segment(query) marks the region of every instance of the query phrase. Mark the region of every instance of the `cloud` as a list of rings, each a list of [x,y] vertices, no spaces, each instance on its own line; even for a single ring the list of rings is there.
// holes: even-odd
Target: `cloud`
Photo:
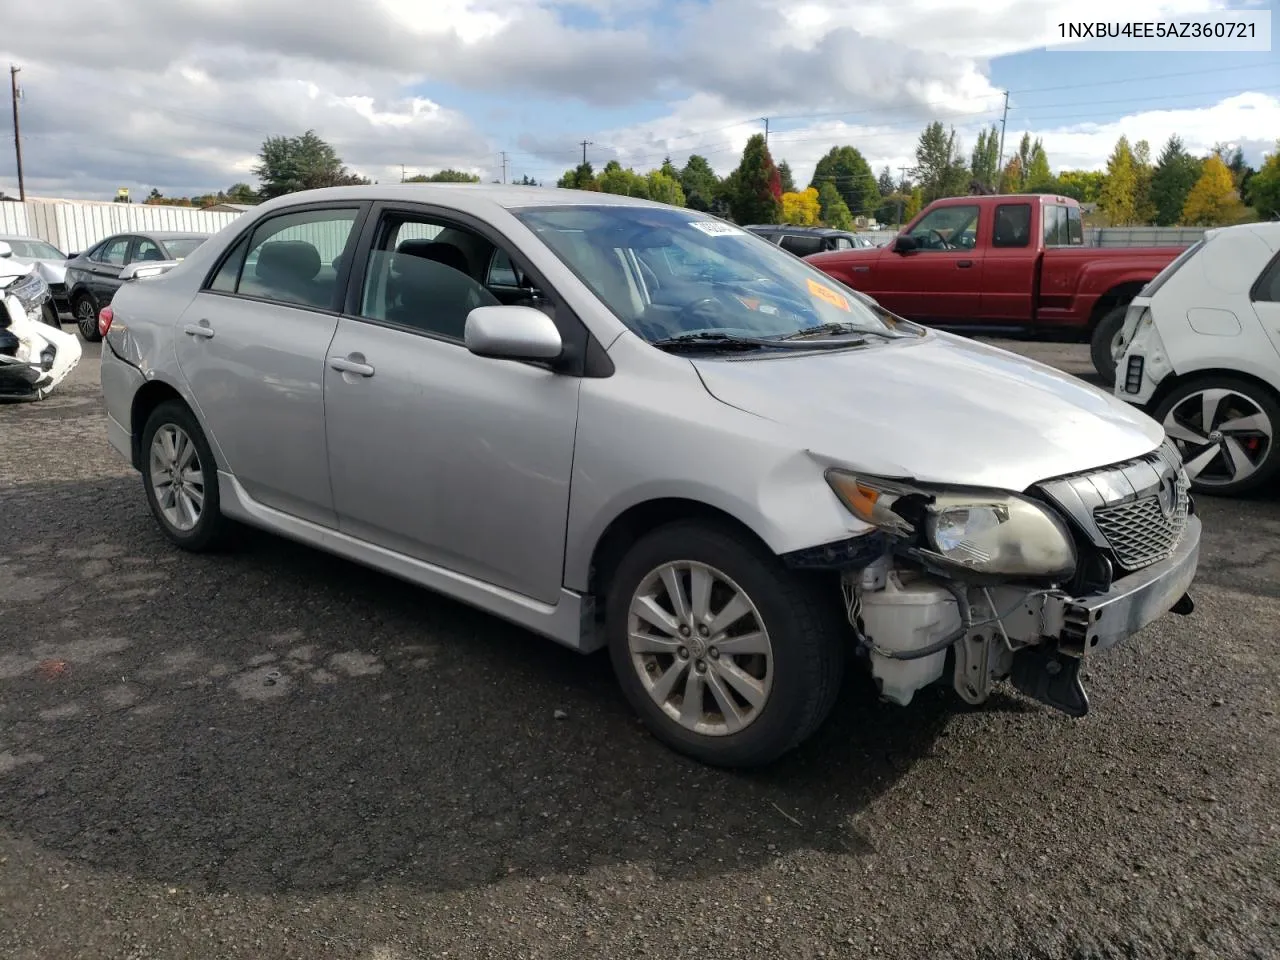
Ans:
[[[988,58],[1050,43],[1056,21],[1114,14],[1114,3],[1097,0],[715,0],[352,0],[338,5],[305,0],[128,0],[107,16],[90,0],[43,0],[18,5],[7,15],[0,55],[23,67],[23,147],[31,194],[108,197],[120,185],[175,194],[201,192],[247,179],[263,138],[313,128],[334,145],[347,165],[374,179],[398,179],[402,162],[413,172],[453,166],[490,176],[518,118],[535,109],[568,125],[575,111],[641,110],[660,119],[591,135],[596,156],[634,158],[702,152],[726,170],[761,116],[774,117],[776,149],[802,169],[834,143],[855,142],[877,163],[909,162],[915,136],[928,119],[944,119],[967,132],[992,119],[1002,99],[988,79]],[[574,150],[530,125],[518,142],[550,169],[572,165]],[[1128,0],[1126,17],[1151,18],[1223,6],[1222,0]],[[1095,157],[1109,130],[1054,130],[1064,156]],[[1217,139],[1230,138],[1244,107],[1218,107],[1195,118]],[[1264,103],[1253,130],[1276,128]],[[505,116],[502,142],[481,128]],[[415,94],[430,83],[435,100]],[[440,90],[459,91],[454,104]]]

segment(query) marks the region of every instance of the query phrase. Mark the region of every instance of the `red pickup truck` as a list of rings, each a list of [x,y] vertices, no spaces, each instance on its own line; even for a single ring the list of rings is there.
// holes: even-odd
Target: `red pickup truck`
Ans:
[[[878,300],[890,312],[928,325],[971,332],[1049,335],[1053,339],[1088,339],[1095,368],[1107,384],[1114,382],[1113,344],[1119,337],[1128,302],[1185,247],[1119,248],[1084,247],[1080,206],[1070,198],[1043,194],[966,196],[942,199],[930,204],[886,246],[815,253],[805,259],[835,279]]]

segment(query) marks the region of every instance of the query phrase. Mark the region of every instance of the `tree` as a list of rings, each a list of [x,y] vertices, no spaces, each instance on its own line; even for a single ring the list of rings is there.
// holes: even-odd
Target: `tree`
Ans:
[[[676,180],[680,179],[680,172],[673,164],[671,158],[667,155],[658,171],[663,174]]]
[[[247,184],[242,182],[238,182],[229,187],[225,194],[228,202],[244,204],[252,204],[258,202],[258,194]]]
[[[481,179],[478,175],[468,173],[450,168],[446,168],[430,175],[418,175],[408,178],[406,182],[443,182],[466,183],[479,183]]]
[[[1093,203],[1097,202],[1106,175],[1100,171],[1082,170],[1063,170],[1057,176],[1057,192],[1074,199],[1081,203]]]
[[[915,151],[917,164],[913,173],[921,190],[926,203],[940,198],[964,193],[970,176],[967,165],[959,153],[960,147],[955,130],[945,131],[941,122],[935,120],[921,134]]]
[[[1182,222],[1191,226],[1216,226],[1239,222],[1245,212],[1228,167],[1217,154],[1211,154],[1204,162],[1201,176],[1189,193],[1182,212]]]
[[[1136,195],[1137,181],[1133,155],[1127,136],[1121,135],[1107,163],[1106,177],[1098,200],[1099,206],[1112,226],[1122,226],[1134,224],[1136,217]]]
[[[820,212],[822,221],[828,226],[836,229],[849,230],[853,229],[853,220],[851,212],[840,192],[832,181],[826,180],[822,184],[821,188],[818,192]]]
[[[733,217],[739,223],[776,223],[781,215],[781,192],[780,177],[769,151],[763,134],[755,134],[747,140],[741,161],[736,171],[735,189],[729,199]]]
[[[542,186],[538,181],[527,174],[523,174],[519,181],[512,181],[518,185],[537,186]]]
[[[1280,214],[1280,139],[1277,139],[1274,151],[1265,158],[1261,167],[1250,180],[1250,200],[1258,216],[1267,220]]]
[[[678,175],[687,206],[698,211],[711,211],[718,193],[720,181],[704,157],[694,154],[689,157],[684,167]]]
[[[852,146],[835,146],[817,162],[810,186],[820,190],[823,182],[831,182],[843,198],[847,207],[853,215],[872,216],[880,204],[880,193],[875,176],[862,154]]]
[[[347,170],[333,148],[311,129],[300,136],[274,136],[264,141],[259,155],[260,163],[253,168],[253,173],[262,182],[261,197],[267,199],[303,190],[346,185],[366,184],[370,181]]]
[[[162,193],[156,188],[152,188],[148,197],[144,203],[149,204],[157,204],[163,201],[164,198]]]
[[[822,208],[818,191],[811,186],[802,192],[784,192],[781,198],[782,206],[782,218],[785,223],[804,226],[816,225],[822,217]]]
[[[1021,158],[1015,155],[1006,165],[1000,177],[999,192],[1003,194],[1016,193],[1021,190],[1025,178]]]
[[[630,168],[624,169],[617,160],[609,160],[599,178],[599,191],[606,193],[636,197],[646,199],[650,197],[649,183],[647,179]]]
[[[655,201],[675,206],[685,206],[685,197],[678,176],[669,175],[665,169],[668,164],[664,164],[663,168],[649,172],[646,177],[649,198]]]
[[[1202,162],[1186,151],[1180,138],[1175,133],[1167,141],[1151,174],[1149,194],[1154,213],[1155,223],[1162,226],[1170,226],[1179,222],[1188,195],[1200,177]]]
[[[796,192],[796,186],[791,169],[787,161],[783,160],[778,165],[778,169],[781,189],[784,194]]]
[[[875,212],[875,217],[878,222],[883,223],[895,222],[900,208],[899,203],[905,199],[894,182],[890,168],[886,165],[880,172],[877,182],[877,189],[881,199],[880,205]]]
[[[980,131],[975,146],[971,155],[970,170],[972,177],[986,187],[997,188],[999,182],[1000,140],[998,127],[993,124],[989,130]]]
[[[1029,166],[1021,189],[1028,192],[1056,192],[1056,181],[1051,171],[1041,140],[1037,138],[1031,148]]]
[[[564,188],[597,191],[601,189],[599,183],[595,177],[592,165],[588,162],[584,162],[572,170],[566,172],[557,183],[558,187]]]
[[[1147,140],[1136,141],[1133,149],[1135,182],[1135,223],[1146,225],[1154,223],[1157,213],[1152,196],[1152,184],[1154,172],[1151,162],[1150,146]]]
[[[903,217],[903,223],[907,223],[921,212],[925,204],[923,191],[921,187],[917,186],[912,188],[904,208]]]

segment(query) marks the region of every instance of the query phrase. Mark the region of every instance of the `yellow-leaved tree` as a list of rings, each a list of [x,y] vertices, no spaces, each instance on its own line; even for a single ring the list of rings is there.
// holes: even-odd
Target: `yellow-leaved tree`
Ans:
[[[1215,226],[1236,223],[1242,219],[1246,211],[1235,188],[1231,172],[1222,159],[1213,153],[1204,162],[1201,176],[1189,193],[1182,209],[1182,223],[1191,226]]]
[[[800,192],[787,192],[782,194],[783,222],[790,224],[804,226],[816,225],[819,221],[821,214],[821,209],[818,190],[810,187]]]

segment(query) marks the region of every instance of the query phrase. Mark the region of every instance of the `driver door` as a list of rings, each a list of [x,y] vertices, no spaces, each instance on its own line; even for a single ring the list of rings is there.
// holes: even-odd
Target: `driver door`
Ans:
[[[931,209],[904,233],[920,244],[916,250],[904,254],[885,248],[874,268],[879,275],[876,295],[883,303],[909,319],[945,325],[975,322],[981,318],[982,280],[987,227],[982,218],[980,204],[952,203]]]

